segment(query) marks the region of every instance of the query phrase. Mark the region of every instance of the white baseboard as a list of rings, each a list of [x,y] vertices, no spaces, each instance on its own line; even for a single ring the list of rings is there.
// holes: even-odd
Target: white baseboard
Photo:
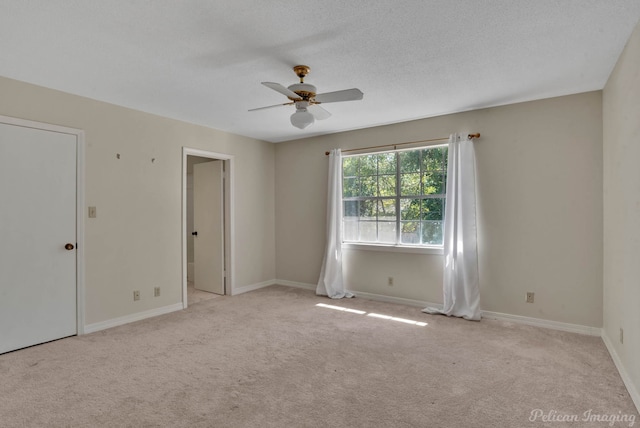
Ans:
[[[505,321],[545,328],[594,336],[601,336],[602,332],[601,328],[573,324],[547,320],[521,316],[517,315],[504,314],[490,311],[482,311],[483,318]],[[422,308],[429,307],[441,308],[442,304],[412,299],[377,294],[358,291],[348,290],[358,297],[377,301],[400,304]],[[312,290],[316,289],[317,285],[277,279],[276,283],[281,285]]]
[[[276,280],[269,280],[260,283],[252,284],[244,286],[234,288],[232,291],[233,296],[241,294],[252,291],[269,286],[276,284]]]
[[[634,384],[631,378],[625,368],[612,343],[610,339],[606,333],[606,329],[602,329],[602,339],[613,360],[616,367],[639,413],[640,411],[640,394],[637,387]]]
[[[602,329],[597,327],[593,327],[574,324],[542,319],[528,317],[516,315],[506,314],[488,311],[482,311],[482,318],[484,318],[511,322],[533,326],[547,328],[551,329],[600,337],[602,334]]]
[[[370,293],[350,290],[345,290],[352,293],[357,297],[360,297],[366,299],[391,303],[405,304],[410,306],[423,307],[431,306],[438,307],[442,307],[442,305],[429,302],[389,296]],[[315,291],[318,286],[315,284],[305,283],[286,280],[277,279],[276,284]]]
[[[153,317],[184,309],[183,308],[183,303],[181,302],[175,304],[154,309],[136,313],[100,322],[86,325],[84,327],[84,334],[87,334],[110,328]]]
[[[389,296],[357,291],[348,290],[352,293],[357,297],[378,301],[391,303],[402,304],[410,306],[425,308],[426,307],[432,307],[441,308],[443,304],[440,304],[412,299]]]
[[[508,314],[504,314],[490,311],[482,311],[482,318],[498,320],[545,328],[594,336],[601,336],[602,329],[600,328],[573,324]],[[424,308],[427,307],[442,308],[442,304],[412,299],[402,298],[355,291],[351,291],[358,297],[366,298],[372,300],[402,304]]]
[[[315,291],[318,285],[314,284],[304,283],[285,280],[276,279],[275,282],[277,284],[290,287],[306,289]]]
[[[312,284],[301,283],[292,281],[273,279],[275,280],[270,280],[259,283],[238,287],[234,289],[232,295],[236,295],[252,291],[273,285],[277,285],[276,284],[290,287],[307,289],[312,290],[316,290],[316,285]]]

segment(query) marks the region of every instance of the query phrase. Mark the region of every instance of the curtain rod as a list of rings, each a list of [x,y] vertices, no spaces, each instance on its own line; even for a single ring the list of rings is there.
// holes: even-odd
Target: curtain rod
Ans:
[[[371,149],[377,148],[388,147],[394,147],[394,150],[397,146],[401,146],[405,145],[422,143],[440,141],[445,141],[449,139],[449,137],[442,137],[444,138],[439,138],[424,140],[408,142],[393,144],[388,144],[376,146],[358,148],[354,149],[343,150],[342,153]],[[479,139],[480,137],[480,133],[472,133],[467,136],[468,140]],[[328,155],[331,153],[327,150],[324,155]]]

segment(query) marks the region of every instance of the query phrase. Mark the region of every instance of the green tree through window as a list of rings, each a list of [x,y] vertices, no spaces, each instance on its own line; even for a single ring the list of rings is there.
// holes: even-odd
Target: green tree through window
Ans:
[[[350,156],[343,157],[343,216],[344,242],[352,242],[403,245],[434,246],[442,245],[446,188],[447,146],[438,146],[422,149]]]

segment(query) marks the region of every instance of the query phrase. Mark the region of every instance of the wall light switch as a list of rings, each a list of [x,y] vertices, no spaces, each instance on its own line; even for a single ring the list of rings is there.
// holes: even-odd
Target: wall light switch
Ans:
[[[97,212],[96,207],[88,207],[88,217],[91,218],[96,218],[97,214]]]

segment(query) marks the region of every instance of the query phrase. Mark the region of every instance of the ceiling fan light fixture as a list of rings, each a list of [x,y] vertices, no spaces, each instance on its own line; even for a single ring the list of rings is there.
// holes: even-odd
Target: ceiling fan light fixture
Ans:
[[[278,83],[272,82],[262,82],[263,85],[287,97],[291,102],[258,108],[248,110],[253,111],[268,109],[274,107],[295,105],[296,110],[290,117],[290,121],[293,126],[300,129],[304,129],[315,123],[315,120],[324,120],[330,118],[332,114],[318,104],[322,104],[358,100],[363,100],[363,94],[359,89],[355,88],[317,94],[317,88],[313,85],[304,82],[305,77],[310,71],[310,67],[303,65],[298,65],[293,68],[296,74],[299,78],[301,82],[286,87]]]
[[[296,110],[296,112],[292,114],[290,119],[292,125],[300,129],[304,129],[309,126],[315,122],[315,118],[312,114],[308,112],[306,108],[301,108]]]

